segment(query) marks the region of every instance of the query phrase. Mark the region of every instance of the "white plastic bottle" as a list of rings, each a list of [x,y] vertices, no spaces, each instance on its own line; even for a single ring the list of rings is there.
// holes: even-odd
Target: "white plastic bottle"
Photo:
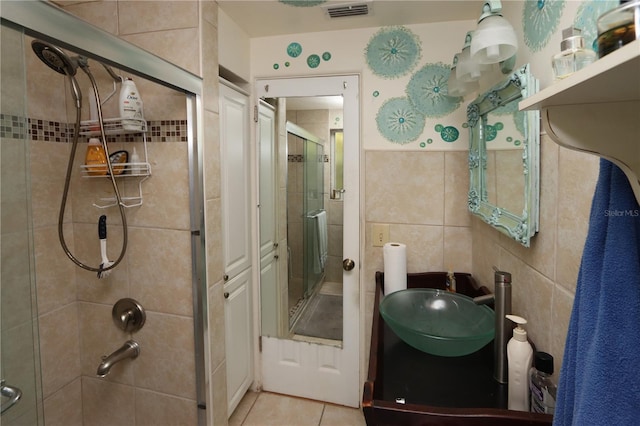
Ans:
[[[119,99],[120,115],[124,129],[132,131],[142,131],[142,124],[141,120],[144,120],[143,109],[143,103],[136,86],[132,79],[128,78],[122,81]]]
[[[533,354],[533,350],[527,339],[527,332],[520,326],[528,323],[525,319],[521,317],[513,315],[506,315],[506,318],[516,323],[517,327],[513,331],[513,336],[509,341],[507,345],[508,379],[508,409],[512,410],[529,411],[529,373],[531,366]]]

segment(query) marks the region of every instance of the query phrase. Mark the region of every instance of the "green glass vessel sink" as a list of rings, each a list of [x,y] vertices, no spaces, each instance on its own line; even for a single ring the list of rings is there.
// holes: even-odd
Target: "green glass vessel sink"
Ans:
[[[413,288],[394,292],[384,297],[379,307],[379,311],[387,324],[404,342],[421,351],[435,355],[452,357],[468,355],[482,348],[494,338],[495,327],[494,323],[495,311],[484,305],[476,305],[470,297],[460,294],[435,289]]]

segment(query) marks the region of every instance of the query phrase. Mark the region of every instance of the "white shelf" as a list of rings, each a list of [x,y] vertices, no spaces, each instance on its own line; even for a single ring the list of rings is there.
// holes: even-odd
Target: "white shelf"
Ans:
[[[151,175],[151,168],[150,164],[145,162],[146,163],[124,163],[112,164],[112,168],[116,171],[115,178],[134,177],[145,177]],[[81,165],[81,173],[83,178],[103,178],[109,176],[107,165]],[[121,173],[116,173],[119,168],[124,168]]]
[[[104,119],[103,124],[106,135],[113,135],[136,134],[145,133],[147,130],[147,124],[145,120],[116,118],[111,118],[109,119]],[[96,120],[87,120],[85,121],[81,121],[79,134],[85,136],[100,136],[99,122]]]
[[[606,158],[619,166],[628,178],[637,200],[640,204],[640,40],[636,40],[598,60],[592,64],[566,78],[523,100],[519,104],[520,110],[540,109],[543,126],[551,138],[560,145],[575,150],[592,153]]]
[[[521,110],[532,109],[540,109],[545,107],[593,103],[623,102],[640,100],[640,40],[637,40],[615,51],[564,79],[556,82],[535,94],[521,101],[519,105]]]

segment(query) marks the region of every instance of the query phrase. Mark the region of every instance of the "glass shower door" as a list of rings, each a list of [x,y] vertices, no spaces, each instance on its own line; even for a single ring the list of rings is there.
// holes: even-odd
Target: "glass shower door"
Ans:
[[[310,297],[316,286],[321,280],[324,274],[324,267],[321,250],[323,245],[321,241],[324,237],[324,244],[326,248],[326,214],[324,210],[324,153],[322,144],[308,140],[304,140],[304,198],[305,226],[303,239],[304,243],[304,265],[303,276],[305,297]],[[322,233],[319,228],[321,220],[325,223]],[[323,220],[321,214],[325,215]]]
[[[1,410],[0,422],[3,426],[22,425],[44,425],[43,413],[38,337],[33,250],[33,238],[30,205],[29,157],[26,104],[26,90],[23,45],[23,34],[7,27],[0,27],[1,48],[0,69],[1,96],[0,103],[0,194],[1,203],[0,240],[0,377]]]

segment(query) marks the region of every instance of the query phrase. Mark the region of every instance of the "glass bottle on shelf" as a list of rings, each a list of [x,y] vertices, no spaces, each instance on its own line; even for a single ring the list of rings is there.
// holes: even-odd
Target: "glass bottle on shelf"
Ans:
[[[563,39],[561,43],[561,52],[553,56],[552,61],[552,65],[555,79],[558,80],[565,78],[577,71],[594,62],[596,58],[596,54],[593,50],[585,48],[581,30],[576,28],[571,27],[563,30]]]

